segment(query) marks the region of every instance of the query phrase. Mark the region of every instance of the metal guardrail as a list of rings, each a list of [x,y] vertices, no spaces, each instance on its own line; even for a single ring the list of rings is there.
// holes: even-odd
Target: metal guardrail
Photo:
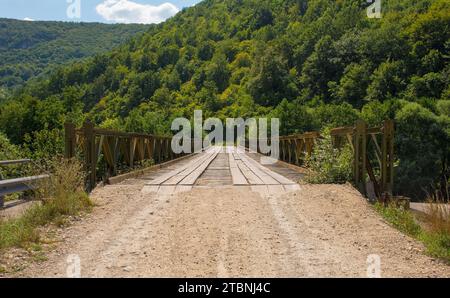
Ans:
[[[40,175],[38,176],[34,176],[19,178],[10,179],[4,180],[0,180],[0,197],[10,194],[30,190],[36,189],[36,183],[49,178],[49,175]]]
[[[41,175],[37,176],[33,176],[19,178],[7,179],[4,180],[0,179],[0,208],[4,208],[4,196],[11,194],[30,190],[34,190],[38,187],[38,182],[49,178],[49,175]],[[31,162],[31,159],[23,159],[21,160],[16,160],[0,161],[0,166],[6,166],[20,164],[26,164]]]
[[[17,164],[24,164],[29,163],[32,161],[29,159],[22,159],[20,160],[12,160],[4,161],[0,161],[0,166],[3,166]]]

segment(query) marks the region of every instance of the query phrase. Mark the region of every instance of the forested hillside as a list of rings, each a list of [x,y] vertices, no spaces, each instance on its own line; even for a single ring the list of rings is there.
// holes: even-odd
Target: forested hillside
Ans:
[[[13,87],[22,84],[30,78],[47,71],[56,65],[93,55],[103,53],[112,49],[139,32],[143,32],[149,27],[142,25],[111,25],[87,23],[49,22],[23,21],[8,19],[0,19],[0,87]]]
[[[22,144],[33,151],[62,144],[59,133],[64,121],[71,120],[80,125],[87,117],[102,127],[154,133],[168,133],[172,119],[181,116],[192,117],[194,109],[203,109],[206,116],[233,117],[267,116],[281,118],[283,134],[354,124],[358,117],[364,118],[372,125],[377,125],[387,118],[396,119],[398,166],[396,170],[396,189],[402,194],[421,197],[424,189],[438,188],[446,189],[449,177],[450,135],[449,41],[450,3],[445,0],[384,0],[382,19],[369,19],[366,15],[366,1],[354,0],[206,0],[192,8],[186,9],[165,23],[151,27],[145,35],[139,36],[108,54],[98,55],[85,63],[57,69],[49,76],[31,84],[1,107],[0,126],[13,143]]]

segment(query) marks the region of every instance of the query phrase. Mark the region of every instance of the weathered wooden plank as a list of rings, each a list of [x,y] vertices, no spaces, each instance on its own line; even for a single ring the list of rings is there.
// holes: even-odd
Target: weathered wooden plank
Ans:
[[[204,163],[207,159],[211,158],[211,157],[213,153],[205,153],[198,159],[194,161],[196,162],[190,163],[188,167],[179,173],[173,176],[163,183],[165,185],[176,185],[192,173]]]
[[[202,165],[200,166],[193,172],[179,183],[181,185],[194,185],[197,180],[200,176],[206,169],[217,156],[219,153],[217,150],[214,154],[205,161],[204,161]]]
[[[241,154],[241,158],[243,163],[256,175],[267,185],[273,185],[280,184],[279,182],[272,177],[265,171],[256,166],[249,161],[248,157],[245,156],[245,154]]]
[[[255,165],[257,167],[258,167],[267,174],[269,175],[276,180],[281,184],[289,185],[291,184],[295,184],[297,183],[265,167],[256,161],[251,158],[247,157],[248,161]]]
[[[239,168],[235,159],[234,154],[230,153],[228,154],[229,158],[229,164],[231,175],[232,175],[233,185],[247,185],[248,183],[247,179],[245,178],[243,174]]]
[[[237,163],[240,170],[251,185],[264,185],[265,183],[245,165],[242,161],[242,160],[237,161]]]
[[[187,164],[181,166],[167,173],[148,183],[150,185],[158,185],[162,184],[169,179],[176,175],[180,173],[193,164],[197,163],[199,159],[201,159],[206,158],[201,154],[199,154],[196,158]]]

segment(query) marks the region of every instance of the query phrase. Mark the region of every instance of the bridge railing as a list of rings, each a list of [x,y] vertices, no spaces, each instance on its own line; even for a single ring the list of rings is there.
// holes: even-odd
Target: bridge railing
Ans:
[[[12,194],[36,189],[39,187],[39,183],[44,180],[51,178],[49,175],[42,175],[25,177],[4,179],[0,174],[0,208],[4,208],[4,196]],[[0,161],[0,166],[8,166],[13,165],[28,164],[32,162],[30,159],[22,159],[20,160],[14,160]]]
[[[387,195],[392,195],[394,180],[394,120],[386,120],[381,127],[369,128],[363,120],[358,120],[353,127],[348,127],[338,128],[331,130],[331,134],[334,146],[340,148],[346,141],[350,144],[354,154],[353,173],[355,185],[364,193],[366,193],[366,176],[368,176],[373,185],[375,196],[380,199]]]
[[[368,128],[366,123],[362,120],[358,120],[354,126],[335,128],[330,131],[334,148],[341,148],[345,143],[349,143],[352,149],[354,155],[353,164],[353,169],[354,183],[362,193],[366,194],[366,178],[368,177],[372,183],[376,197],[380,199],[386,194],[392,194],[394,174],[394,122],[391,120],[386,120],[381,127]],[[320,132],[306,132],[308,133],[290,135],[280,137],[279,146],[280,160],[292,164],[299,166],[303,166],[305,162],[313,153],[314,147],[317,139],[321,137]]]
[[[98,128],[95,128],[93,124],[89,122],[85,122],[81,128],[76,128],[73,123],[65,123],[65,158],[72,158],[77,157],[83,162],[87,179],[87,189],[92,190],[102,174],[106,180],[110,177],[116,176],[122,172],[136,168],[146,161],[152,161],[156,164],[162,163],[182,156],[184,154],[174,154],[171,148],[171,137],[150,135],[151,134],[128,133]]]

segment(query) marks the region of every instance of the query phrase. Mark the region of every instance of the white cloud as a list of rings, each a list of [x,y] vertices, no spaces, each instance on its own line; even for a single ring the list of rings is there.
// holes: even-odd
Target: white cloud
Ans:
[[[34,21],[34,19],[27,17],[22,20],[26,21]]]
[[[142,4],[127,0],[107,0],[96,6],[96,12],[106,20],[121,23],[141,23],[145,24],[156,23],[160,23],[176,14],[179,10],[176,6],[170,3],[164,3],[158,6],[155,6],[146,4]]]

